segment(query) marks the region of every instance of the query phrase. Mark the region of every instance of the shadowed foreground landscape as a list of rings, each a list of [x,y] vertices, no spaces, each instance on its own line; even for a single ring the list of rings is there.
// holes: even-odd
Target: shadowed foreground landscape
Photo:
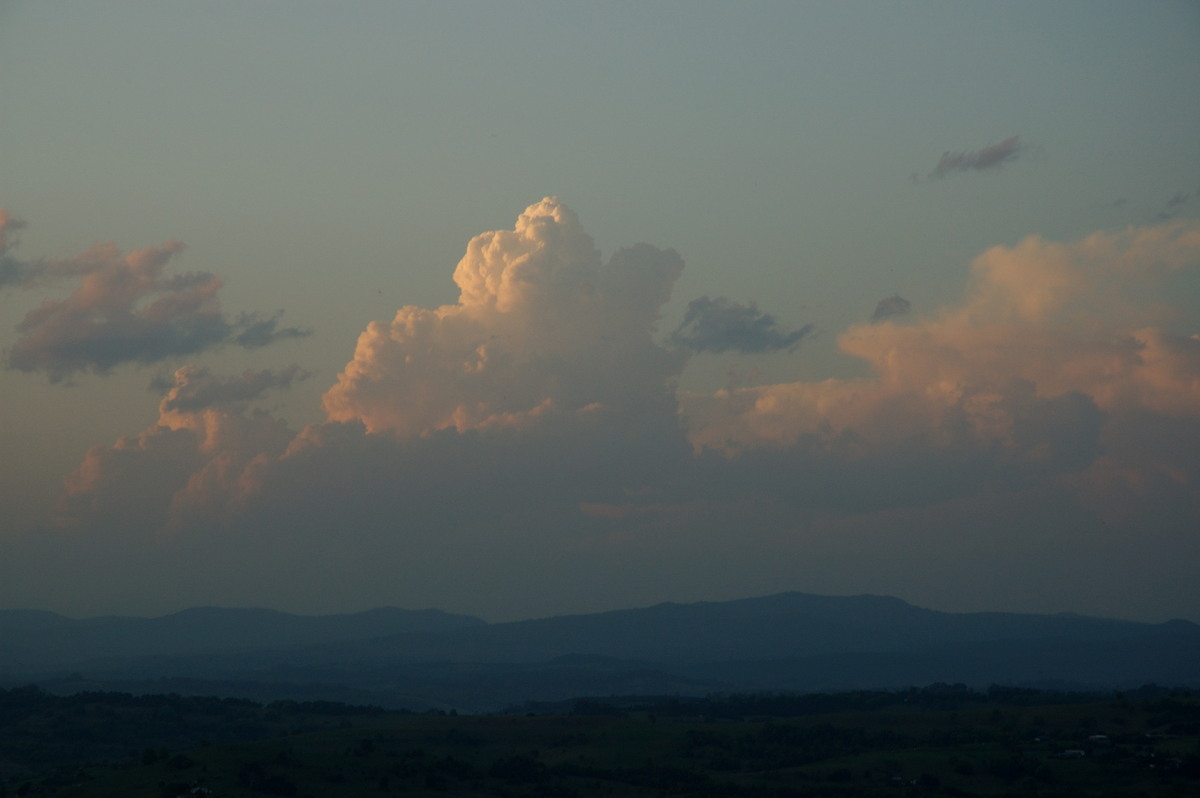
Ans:
[[[642,609],[494,624],[467,616],[389,608],[345,616],[305,617],[262,610],[196,609],[154,619],[118,617],[73,620],[47,612],[0,611],[0,795],[162,796],[446,794],[491,796],[688,795],[1193,795],[1200,780],[1200,626],[1184,621],[1150,624],[1074,616],[935,612],[880,596],[832,597],[790,593],[721,603],[664,604]]]
[[[97,693],[58,698],[29,687],[0,693],[0,743],[5,751],[0,795],[114,796],[289,796],[435,795],[504,796],[842,796],[943,795],[1120,796],[1190,795],[1200,786],[1200,698],[1186,691],[1147,687],[1127,694],[1091,695],[997,688],[979,694],[959,685],[936,685],[923,689],[787,696],[581,700],[560,714],[465,716],[402,713],[327,703],[278,702],[264,707],[248,701]]]

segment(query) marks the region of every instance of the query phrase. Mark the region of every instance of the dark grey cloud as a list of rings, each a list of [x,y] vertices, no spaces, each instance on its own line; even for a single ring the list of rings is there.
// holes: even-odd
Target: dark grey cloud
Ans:
[[[234,344],[247,348],[259,348],[283,339],[305,337],[311,334],[311,329],[292,327],[279,328],[278,323],[283,311],[278,311],[269,318],[263,318],[253,313],[244,313],[239,315],[235,328],[237,332],[232,339]]]
[[[46,300],[15,325],[20,337],[6,354],[6,367],[15,370],[46,373],[52,382],[61,382],[80,372],[108,373],[115,367],[126,363],[150,364],[228,344],[254,349],[280,339],[308,335],[308,331],[293,327],[278,328],[280,312],[266,319],[250,312],[231,319],[220,308],[218,294],[223,281],[207,271],[167,276],[166,266],[184,247],[178,240],[122,254],[113,244],[99,244],[79,256],[63,261],[22,261],[11,255],[12,243],[6,234],[20,226],[0,213],[0,287],[24,288],[76,279],[74,290],[64,299]]]
[[[911,310],[911,303],[897,294],[879,300],[871,316],[871,321],[874,323],[890,318],[907,315]]]
[[[794,348],[814,327],[810,324],[793,331],[786,331],[780,327],[774,316],[761,312],[753,302],[746,305],[721,297],[714,299],[705,296],[690,302],[683,321],[668,339],[670,344],[695,351],[723,352],[764,353]]]
[[[17,245],[14,233],[24,226],[23,222],[11,217],[4,209],[0,209],[0,288],[10,285],[22,285],[27,281],[29,273],[36,268],[36,265],[28,265],[16,259],[9,251]]]
[[[942,177],[953,172],[992,169],[1017,158],[1022,147],[1018,136],[1013,136],[1003,141],[976,151],[966,152],[944,152],[936,166],[930,173],[930,177]]]
[[[1165,204],[1162,210],[1157,213],[1155,218],[1161,221],[1166,221],[1172,219],[1179,213],[1181,209],[1190,204],[1193,198],[1193,194],[1189,192],[1176,192]]]
[[[279,371],[269,369],[244,371],[241,375],[225,378],[214,375],[206,368],[190,365],[177,370],[172,379],[159,378],[152,382],[151,387],[166,394],[160,408],[164,412],[193,412],[216,406],[238,408],[246,403],[257,399],[270,390],[290,387],[292,383],[307,378],[309,374],[293,364]]]

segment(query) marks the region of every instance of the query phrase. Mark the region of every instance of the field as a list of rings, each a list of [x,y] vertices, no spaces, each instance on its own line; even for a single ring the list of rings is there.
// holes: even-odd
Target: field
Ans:
[[[560,712],[473,716],[393,713],[331,704],[278,703],[264,707],[243,701],[102,694],[62,698],[31,691],[6,693],[0,741],[5,773],[0,795],[147,797],[448,795],[463,796],[967,796],[1126,796],[1195,795],[1200,789],[1200,697],[1179,690],[1101,696],[997,690],[985,694],[941,686],[905,692],[683,699],[583,700]]]

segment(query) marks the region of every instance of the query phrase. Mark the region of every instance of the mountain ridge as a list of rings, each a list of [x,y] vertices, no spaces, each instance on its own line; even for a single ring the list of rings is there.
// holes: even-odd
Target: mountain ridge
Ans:
[[[830,596],[791,592],[722,602],[662,603],[646,607],[495,623],[436,610],[378,608],[361,613],[307,616],[250,608],[197,607],[153,619],[110,616],[75,621],[34,611],[0,611],[0,682],[56,682],[61,690],[93,689],[203,691],[266,699],[306,696],[413,708],[432,707],[482,711],[530,700],[561,700],[585,694],[826,690],[900,687],[939,682],[1034,684],[1070,683],[1091,689],[1156,683],[1200,687],[1200,625],[1179,619],[1157,624],[1093,617],[988,612],[948,613],[922,608],[888,595]]]

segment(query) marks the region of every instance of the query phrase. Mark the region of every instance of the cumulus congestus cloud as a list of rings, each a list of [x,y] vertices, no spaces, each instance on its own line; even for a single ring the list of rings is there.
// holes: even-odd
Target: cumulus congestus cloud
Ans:
[[[389,430],[404,437],[446,428],[462,430],[497,425],[518,425],[549,410],[572,412],[596,409],[674,414],[673,383],[683,365],[682,357],[657,345],[653,339],[659,313],[684,265],[677,253],[643,244],[619,250],[605,262],[573,212],[552,197],[526,208],[513,229],[482,233],[471,240],[453,275],[461,293],[457,303],[433,309],[402,307],[391,321],[372,322],[360,336],[354,357],[324,397],[324,408],[331,421],[361,421],[369,431]]]
[[[60,382],[86,370],[105,375],[118,365],[129,363],[150,364],[228,344],[249,347],[263,346],[281,338],[304,336],[309,332],[298,328],[277,329],[278,315],[264,319],[250,312],[231,320],[221,309],[218,295],[223,281],[207,271],[168,275],[167,264],[184,249],[178,240],[123,253],[112,243],[98,244],[79,256],[63,261],[22,261],[9,254],[12,246],[5,234],[16,228],[5,213],[0,222],[0,287],[26,288],[71,281],[78,282],[67,298],[47,300],[27,314],[15,327],[20,336],[7,354],[6,367],[22,371],[43,371],[52,382]]]

